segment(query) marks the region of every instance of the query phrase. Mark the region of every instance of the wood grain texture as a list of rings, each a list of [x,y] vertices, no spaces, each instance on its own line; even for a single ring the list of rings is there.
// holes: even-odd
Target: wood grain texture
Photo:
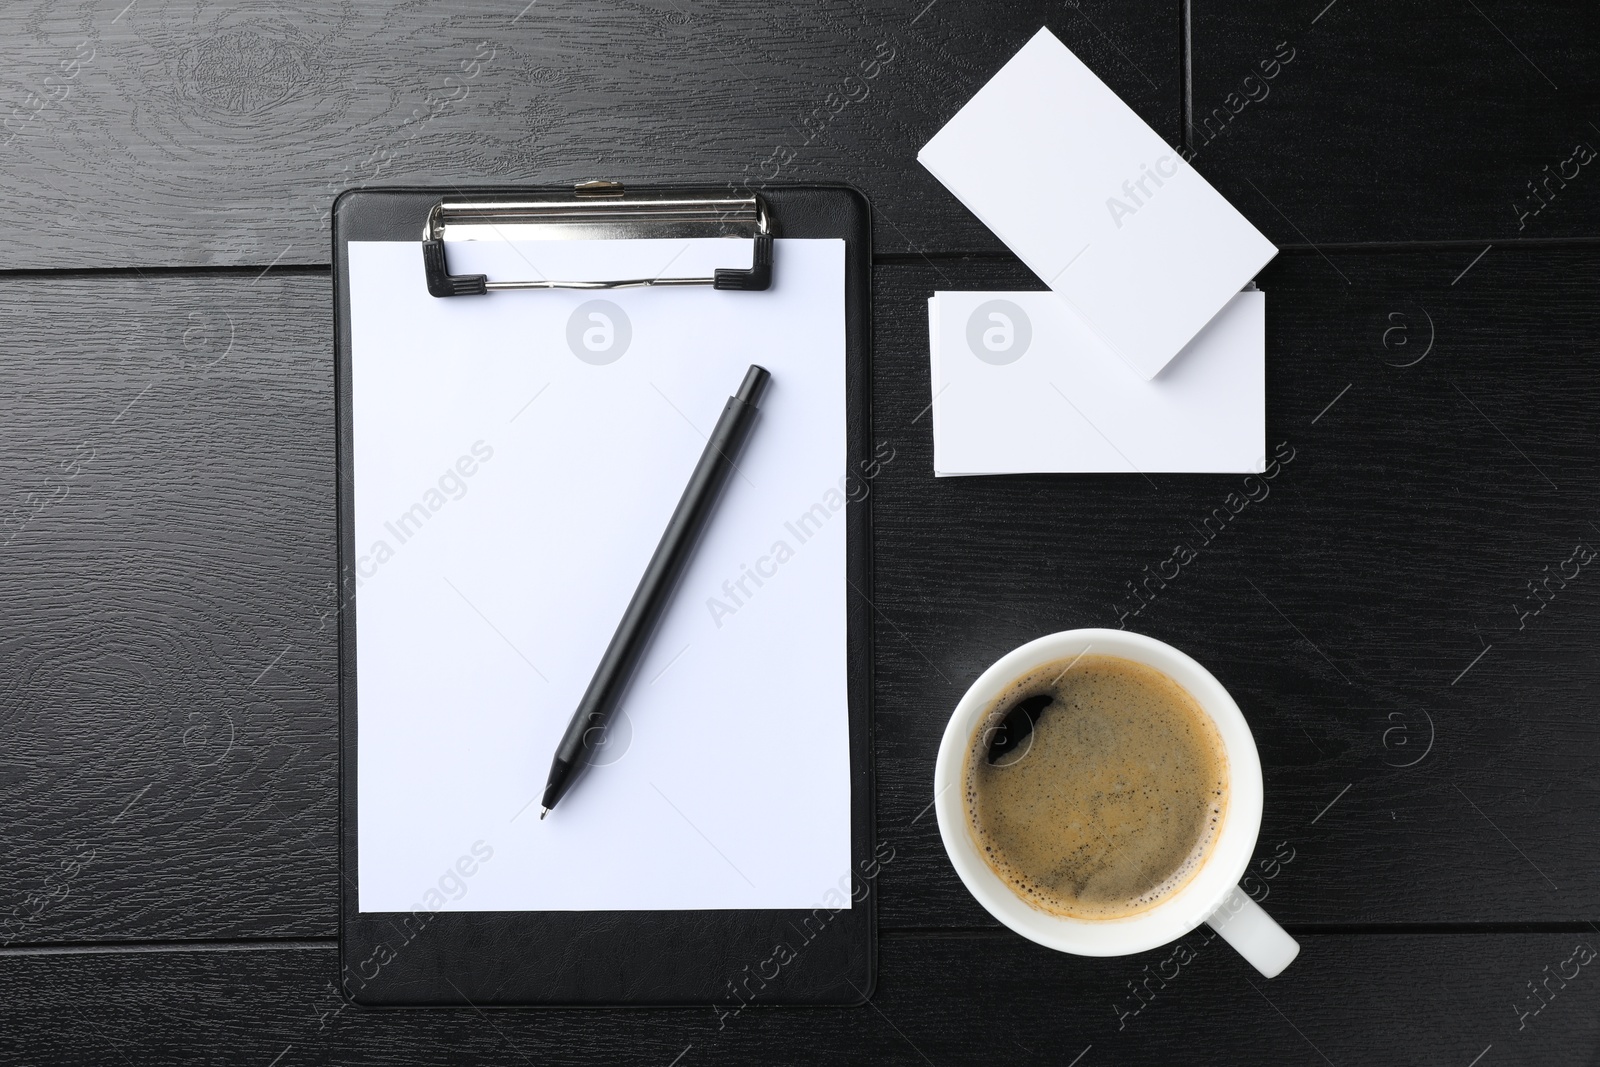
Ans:
[[[1600,154],[1600,74],[1593,57],[1600,38],[1600,7],[1543,0],[1451,5],[1405,0],[1375,6],[1325,0],[1297,0],[1265,10],[1244,0],[1197,0],[1192,6],[1193,93],[1187,136],[1195,166],[1280,246],[1366,241],[1475,240],[1479,242],[1600,236],[1600,162],[1567,164],[1579,143]],[[1541,202],[1528,188],[1539,182]]]
[[[102,2],[18,0],[0,10],[9,59],[0,81],[0,207],[13,221],[0,268],[78,266],[86,262],[164,265],[327,263],[330,255],[326,212],[338,190],[367,184],[566,182],[602,176],[625,181],[849,181],[874,200],[878,249],[999,248],[994,238],[915,162],[916,150],[1042,25],[1048,25],[1145,118],[1176,143],[1180,133],[1180,7],[1174,0],[1060,5],[1028,0],[997,4],[828,2],[787,6],[677,0],[581,0],[577,3],[431,2],[400,5],[283,0],[264,6],[141,0],[120,15]]]
[[[0,1057],[18,1063],[227,1064],[513,1064],[638,1062],[660,1064],[1069,1064],[1215,1064],[1221,1066],[1422,1063],[1465,1064],[1492,1048],[1484,1062],[1505,1065],[1589,1062],[1600,1049],[1600,978],[1574,949],[1600,940],[1587,934],[1347,935],[1305,937],[1302,956],[1284,976],[1265,983],[1222,944],[1199,933],[1168,949],[1121,959],[1084,959],[1053,953],[1007,933],[889,938],[880,943],[882,982],[871,1007],[765,1011],[753,1006],[720,1017],[713,1007],[600,1013],[564,1010],[340,1010],[330,991],[336,959],[331,947],[242,951],[0,957]],[[1537,1001],[1528,986],[1548,978],[1551,997]]]
[[[1207,545],[1196,529],[1243,479],[1187,476],[932,479],[924,299],[934,288],[1027,287],[1027,271],[1004,260],[946,260],[876,269],[875,436],[897,452],[875,483],[878,833],[897,853],[880,880],[880,916],[886,929],[989,925],[950,870],[927,806],[937,737],[963,687],[1006,649],[1055,628],[1115,624],[1135,604],[1125,585],[1167,559],[1177,539],[1199,546],[1197,559],[1128,624],[1193,652],[1235,692],[1261,744],[1268,788],[1256,890],[1289,923],[1577,921],[1596,915],[1600,860],[1569,842],[1600,810],[1586,755],[1596,742],[1597,659],[1591,638],[1600,590],[1587,570],[1520,628],[1511,605],[1580,541],[1600,547],[1594,450],[1598,251],[1494,250],[1453,287],[1460,254],[1285,255],[1268,271],[1271,441],[1291,441],[1296,458]],[[18,312],[0,345],[1,447],[18,461],[0,477],[0,519],[45,502],[4,547],[1,796],[10,812],[0,864],[14,943],[334,934],[333,444],[326,274],[18,277],[0,281],[0,300]],[[1295,859],[1270,867],[1284,843]]]
[[[10,311],[0,349],[0,449],[8,458],[0,477],[0,641],[5,663],[0,675],[0,793],[5,805],[0,941],[158,937],[220,937],[331,929],[334,916],[335,721],[332,398],[328,278],[277,274],[261,278],[138,276],[10,279],[0,283],[0,300]]]

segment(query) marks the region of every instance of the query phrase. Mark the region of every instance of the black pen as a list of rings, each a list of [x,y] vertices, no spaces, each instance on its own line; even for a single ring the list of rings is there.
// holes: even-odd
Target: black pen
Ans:
[[[759,400],[771,376],[767,370],[752,364],[736,394],[729,398],[638,586],[557,749],[541,803],[541,821],[569,789],[579,770],[591,731],[603,731],[650,640],[677,583],[706,526],[711,513],[757,416]]]

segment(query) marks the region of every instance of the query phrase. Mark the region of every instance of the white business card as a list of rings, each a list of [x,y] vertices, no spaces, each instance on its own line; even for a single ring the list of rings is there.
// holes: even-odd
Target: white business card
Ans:
[[[1255,290],[1238,293],[1205,325],[1168,371],[1147,382],[1113,354],[1056,295],[1049,292],[938,292],[929,302],[935,475],[1043,473],[1260,473],[1265,465],[1265,293]]]
[[[1154,378],[1277,252],[1276,248],[1048,30],[1042,30],[919,152],[919,160],[1080,316],[1124,360],[1146,379]]]

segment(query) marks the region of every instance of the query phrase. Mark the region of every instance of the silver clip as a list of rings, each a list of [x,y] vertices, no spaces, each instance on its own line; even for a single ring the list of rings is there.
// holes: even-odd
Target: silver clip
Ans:
[[[657,286],[707,285],[722,290],[759,291],[770,288],[773,238],[768,208],[759,194],[741,198],[699,195],[687,190],[664,190],[637,197],[628,196],[621,183],[595,180],[577,184],[569,197],[514,199],[445,198],[436,203],[428,213],[423,235],[424,264],[430,293],[436,296],[476,295],[496,290],[560,289],[599,290]],[[750,269],[717,269],[711,276],[583,280],[490,280],[484,275],[450,275],[447,264],[445,240],[691,238],[699,237],[734,237],[754,240]]]

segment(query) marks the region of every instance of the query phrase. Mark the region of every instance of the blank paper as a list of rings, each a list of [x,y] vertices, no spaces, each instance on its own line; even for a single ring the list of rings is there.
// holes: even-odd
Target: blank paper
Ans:
[[[844,241],[778,240],[772,291],[746,294],[695,287],[588,292],[528,291],[442,299],[427,296],[417,242],[350,242],[354,504],[360,911],[814,908],[850,874],[851,858],[846,626]],[[773,372],[750,441],[594,765],[543,823],[538,804],[553,753],[724,405],[752,362]],[[451,271],[503,279],[685,276],[749,264],[749,241],[705,240],[465,242],[449,245]]]

